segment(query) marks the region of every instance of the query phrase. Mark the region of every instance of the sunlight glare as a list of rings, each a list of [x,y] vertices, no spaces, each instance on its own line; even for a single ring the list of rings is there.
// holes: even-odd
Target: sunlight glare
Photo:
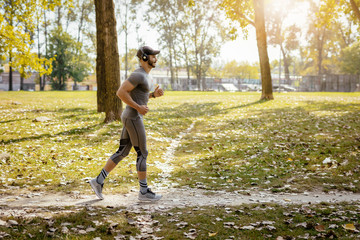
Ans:
[[[284,22],[286,26],[289,26],[295,24],[299,27],[303,29],[306,25],[307,17],[309,6],[309,2],[307,1],[300,2],[295,0],[269,0],[265,11],[268,13],[274,13],[278,14],[283,17],[285,21]]]

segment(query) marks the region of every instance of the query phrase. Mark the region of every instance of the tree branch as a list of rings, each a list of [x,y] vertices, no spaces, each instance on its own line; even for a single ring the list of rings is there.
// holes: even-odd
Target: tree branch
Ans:
[[[238,15],[246,21],[251,25],[254,27],[255,27],[255,22],[248,18],[240,11],[239,10],[238,8],[236,11]]]
[[[360,21],[360,12],[359,8],[355,2],[354,0],[350,0],[350,3],[353,10],[359,21]]]

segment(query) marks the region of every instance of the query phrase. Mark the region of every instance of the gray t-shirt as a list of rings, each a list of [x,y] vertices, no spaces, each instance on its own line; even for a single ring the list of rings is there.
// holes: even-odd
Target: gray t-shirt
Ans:
[[[141,67],[140,67],[134,71],[128,78],[127,80],[135,87],[130,93],[131,98],[138,104],[141,105],[147,105],[149,98],[149,94],[151,87],[149,81],[149,76],[147,72]],[[136,119],[140,115],[137,110],[127,105],[126,109],[125,110],[122,115],[123,119],[124,118]]]

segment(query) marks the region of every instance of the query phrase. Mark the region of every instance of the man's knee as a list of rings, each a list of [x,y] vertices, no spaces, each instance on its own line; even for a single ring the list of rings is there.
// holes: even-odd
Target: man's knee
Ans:
[[[137,171],[146,171],[146,164],[148,152],[147,150],[140,150],[140,148],[135,146],[134,149],[136,150],[137,154],[137,160],[136,165]]]

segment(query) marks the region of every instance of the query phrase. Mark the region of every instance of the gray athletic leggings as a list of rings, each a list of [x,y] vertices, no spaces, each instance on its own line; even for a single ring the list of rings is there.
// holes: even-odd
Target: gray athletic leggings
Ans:
[[[137,158],[136,165],[137,171],[146,171],[146,163],[148,152],[146,146],[146,138],[145,129],[142,116],[140,116],[135,119],[123,118],[122,121],[124,126],[122,130],[119,149],[109,158],[117,165],[122,159],[128,155],[133,145],[137,154]]]

